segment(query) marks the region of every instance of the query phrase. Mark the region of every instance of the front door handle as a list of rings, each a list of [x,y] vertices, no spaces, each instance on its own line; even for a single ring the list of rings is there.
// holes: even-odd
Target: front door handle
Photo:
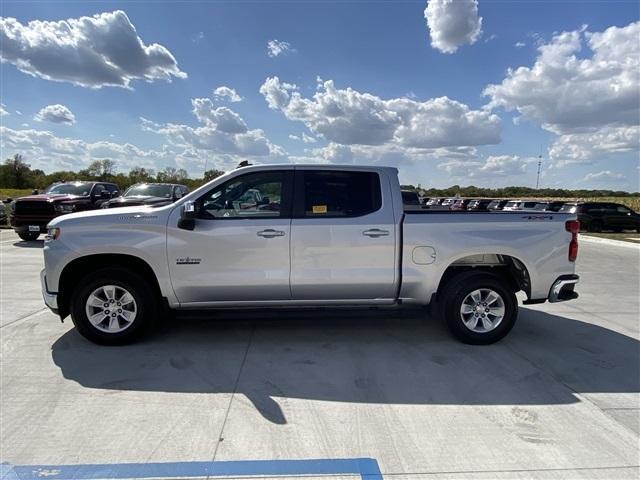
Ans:
[[[283,231],[271,229],[267,229],[265,230],[259,231],[258,230],[257,235],[264,238],[268,238],[281,237],[285,235],[285,232]]]
[[[363,235],[373,238],[376,238],[384,236],[388,236],[390,233],[389,231],[375,228],[373,229],[369,229],[362,232]]]

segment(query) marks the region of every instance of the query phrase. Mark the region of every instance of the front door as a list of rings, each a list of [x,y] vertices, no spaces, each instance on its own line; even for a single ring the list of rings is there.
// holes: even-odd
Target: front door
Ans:
[[[291,287],[293,300],[385,300],[394,298],[396,285],[396,226],[392,207],[389,201],[384,207],[382,199],[391,199],[388,181],[382,182],[379,174],[374,172],[341,170],[312,170],[301,168],[296,170],[294,213],[291,236]]]
[[[289,247],[290,235],[290,212],[292,181],[292,171],[283,170],[275,171],[253,172],[235,177],[213,188],[196,201],[197,216],[194,230],[186,230],[177,227],[179,212],[172,214],[168,225],[167,248],[171,280],[176,295],[180,303],[204,306],[218,302],[247,302],[271,300],[289,300],[291,296],[289,283],[290,263]]]

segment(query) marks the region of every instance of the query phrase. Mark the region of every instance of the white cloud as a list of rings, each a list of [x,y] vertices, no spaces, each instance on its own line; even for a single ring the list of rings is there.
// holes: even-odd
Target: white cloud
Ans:
[[[514,46],[517,48],[521,48],[526,46],[526,43],[519,41],[514,44]]]
[[[291,44],[285,41],[280,41],[276,39],[268,41],[267,46],[267,52],[268,56],[273,58],[281,55],[285,55],[291,53],[295,53],[296,51]]]
[[[477,159],[469,161],[454,159],[439,164],[438,168],[445,171],[453,177],[460,177],[470,179],[478,178],[483,179],[489,179],[497,177],[513,177],[517,178],[520,184],[523,183],[518,177],[527,172],[527,166],[538,161],[534,158],[528,157],[523,158],[516,155],[500,155],[496,156],[490,156],[483,160]]]
[[[145,45],[124,11],[118,11],[59,21],[32,21],[25,25],[14,18],[0,18],[0,60],[14,65],[21,71],[30,75],[54,81],[67,82],[86,87],[99,88],[106,86],[128,87],[132,80],[144,80],[150,82],[161,79],[171,81],[172,77],[187,78],[186,74],[179,69],[175,58],[167,48],[156,43]]]
[[[280,82],[277,76],[266,79],[260,89],[270,108],[282,111],[288,119],[302,122],[313,132],[336,144],[351,145],[373,145],[394,144],[408,148],[420,148],[431,149],[445,147],[472,146],[500,143],[501,120],[495,115],[483,110],[472,110],[466,105],[445,97],[435,98],[422,102],[404,98],[385,100],[368,93],[361,93],[351,88],[338,89],[331,80],[321,83],[313,98],[303,98],[295,85]]]
[[[424,14],[430,34],[432,47],[444,53],[453,53],[464,44],[473,44],[479,39],[482,33],[482,18],[478,14],[478,0],[429,0]]]
[[[39,112],[34,115],[34,120],[41,122],[48,121],[46,122],[71,125],[75,123],[75,116],[66,106],[59,104],[44,106]]]
[[[15,130],[5,127],[0,127],[1,148],[8,155],[22,153],[33,168],[40,168],[46,171],[65,169],[78,170],[86,167],[92,161],[107,158],[115,160],[120,170],[126,170],[134,166],[143,166],[149,168],[162,168],[166,166],[175,166],[176,153],[167,149],[157,150],[144,150],[130,143],[120,144],[106,141],[92,142],[86,142],[78,139],[59,137],[48,131],[31,129]]]
[[[230,161],[252,157],[260,157],[264,161],[283,159],[286,154],[282,148],[271,143],[266,137],[263,130],[259,129],[249,130],[243,119],[234,111],[226,107],[215,107],[209,98],[192,98],[193,112],[201,126],[193,127],[188,125],[168,123],[160,124],[141,117],[142,129],[164,136],[173,146],[193,151],[203,155],[211,155],[212,152],[218,155],[227,155]]]
[[[1,103],[3,104],[0,104],[0,116],[10,115],[9,113],[5,108],[5,104]]]
[[[302,141],[305,143],[315,143],[318,141],[313,136],[309,135],[305,132],[303,132],[302,135]]]
[[[551,158],[558,162],[587,160],[597,155],[601,157],[611,153],[634,151],[638,149],[638,126],[640,119],[640,102],[638,74],[640,67],[640,21],[621,27],[611,27],[602,32],[593,33],[586,31],[586,26],[579,30],[558,34],[548,43],[539,46],[537,59],[532,67],[521,67],[509,70],[505,79],[500,84],[487,86],[484,93],[491,98],[489,107],[501,107],[519,112],[524,118],[539,124],[545,129],[560,136],[550,150]],[[576,56],[586,44],[591,52]]]
[[[196,117],[201,123],[220,132],[234,134],[247,132],[248,128],[245,122],[237,113],[226,107],[219,107],[215,108],[211,100],[207,98],[197,98],[192,100],[193,112]]]
[[[225,100],[233,103],[242,101],[243,99],[234,89],[226,86],[221,86],[216,88],[213,92],[213,99],[219,101]]]
[[[640,144],[640,126],[615,127],[606,126],[594,131],[561,135],[553,142],[549,150],[550,157],[556,160],[556,165],[561,166],[571,164],[590,163],[605,156],[628,153],[637,151]]]
[[[605,170],[595,173],[590,173],[585,176],[583,180],[585,181],[598,182],[604,182],[608,183],[613,182],[619,182],[625,180],[626,177],[622,174],[618,173],[614,173],[609,170]]]

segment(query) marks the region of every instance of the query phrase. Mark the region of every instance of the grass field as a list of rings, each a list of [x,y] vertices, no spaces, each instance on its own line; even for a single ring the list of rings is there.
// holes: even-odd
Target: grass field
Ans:
[[[31,195],[32,189],[0,189],[0,200],[3,200],[7,198],[12,198],[14,199],[23,196]]]

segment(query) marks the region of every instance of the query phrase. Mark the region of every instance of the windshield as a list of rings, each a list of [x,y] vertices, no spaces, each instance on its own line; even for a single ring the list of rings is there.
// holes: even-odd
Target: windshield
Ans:
[[[130,187],[124,194],[125,197],[140,196],[147,196],[160,197],[171,198],[173,185],[147,184],[141,184]]]
[[[62,183],[53,185],[47,188],[44,193],[49,194],[65,194],[81,196],[88,196],[91,190],[92,184],[90,183]]]

